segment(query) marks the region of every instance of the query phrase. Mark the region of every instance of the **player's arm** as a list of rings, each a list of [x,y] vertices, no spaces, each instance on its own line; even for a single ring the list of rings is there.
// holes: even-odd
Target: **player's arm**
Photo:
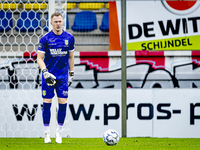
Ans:
[[[69,71],[74,71],[74,51],[70,51],[72,52],[69,52]]]
[[[74,77],[74,50],[70,52],[69,53],[69,72],[68,85],[69,87],[71,85]]]
[[[45,53],[39,52],[38,50],[37,57],[37,62],[41,70],[46,69],[46,66],[43,60],[44,58]]]
[[[48,86],[52,86],[57,82],[55,80],[56,78],[53,74],[49,73],[47,69],[46,70],[46,66],[43,59],[44,59],[44,54],[46,54],[38,51],[37,58],[37,62],[40,68],[41,69],[45,79],[45,83],[46,82]]]

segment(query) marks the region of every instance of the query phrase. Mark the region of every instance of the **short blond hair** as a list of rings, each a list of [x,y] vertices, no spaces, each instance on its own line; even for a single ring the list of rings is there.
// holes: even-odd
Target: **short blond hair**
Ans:
[[[58,12],[54,12],[51,16],[51,18],[52,20],[54,16],[58,16],[56,17],[60,16],[63,17],[62,14]]]

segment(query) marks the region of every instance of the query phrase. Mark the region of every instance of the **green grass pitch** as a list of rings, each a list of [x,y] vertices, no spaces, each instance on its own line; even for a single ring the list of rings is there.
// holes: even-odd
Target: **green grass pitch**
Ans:
[[[103,142],[103,138],[63,138],[63,142],[64,143],[60,144],[55,143],[55,138],[52,138],[52,143],[46,144],[43,143],[43,138],[0,138],[0,150],[8,150],[6,149],[15,150],[56,150],[54,149],[61,150],[105,150],[109,149],[118,150],[129,150],[127,149],[134,150],[200,150],[200,139],[196,138],[120,138],[119,142],[117,145],[113,146],[108,146]]]

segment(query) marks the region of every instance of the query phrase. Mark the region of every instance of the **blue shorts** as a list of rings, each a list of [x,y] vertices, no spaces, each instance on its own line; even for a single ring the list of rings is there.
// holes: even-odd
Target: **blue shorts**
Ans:
[[[68,78],[60,79],[56,79],[56,84],[53,86],[48,86],[46,83],[44,78],[42,78],[42,97],[47,99],[51,99],[53,98],[55,94],[54,93],[54,88],[56,91],[57,97],[62,98],[68,98]]]

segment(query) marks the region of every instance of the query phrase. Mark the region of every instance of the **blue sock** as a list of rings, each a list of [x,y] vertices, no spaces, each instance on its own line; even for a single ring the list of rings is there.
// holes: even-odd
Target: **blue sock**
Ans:
[[[67,103],[65,104],[60,104],[59,102],[59,107],[57,117],[58,124],[62,126],[64,123],[64,122],[66,115]]]
[[[49,126],[50,122],[51,112],[50,107],[51,109],[51,103],[47,103],[43,102],[43,108],[42,112],[43,122],[44,126]]]

